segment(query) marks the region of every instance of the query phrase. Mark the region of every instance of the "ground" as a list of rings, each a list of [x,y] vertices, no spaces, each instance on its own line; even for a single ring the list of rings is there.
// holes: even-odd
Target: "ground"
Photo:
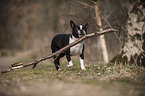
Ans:
[[[39,95],[46,96],[145,96],[145,70],[143,67],[132,65],[126,65],[122,63],[121,62],[116,64],[112,63],[106,65],[104,64],[98,64],[95,62],[91,62],[85,65],[87,70],[83,71],[81,71],[80,67],[77,60],[75,61],[74,59],[74,66],[70,68],[66,67],[67,63],[66,61],[61,61],[61,64],[62,70],[58,72],[56,71],[54,66],[52,60],[48,60],[37,65],[35,70],[31,68],[33,67],[29,67],[12,71],[7,73],[1,73],[0,76],[0,96],[41,96]],[[0,67],[1,71],[2,69],[10,67],[11,62],[15,63],[14,62],[21,59],[26,60],[27,63],[31,61],[33,56],[30,57],[26,55],[23,55],[23,57],[19,56],[5,57],[0,58]]]

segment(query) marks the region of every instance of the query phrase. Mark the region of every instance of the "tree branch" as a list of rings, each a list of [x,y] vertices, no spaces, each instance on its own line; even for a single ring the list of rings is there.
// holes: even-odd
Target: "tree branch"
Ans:
[[[22,68],[33,65],[33,68],[35,68],[37,64],[41,62],[51,58],[55,56],[57,56],[61,53],[65,51],[71,47],[74,46],[79,43],[86,39],[91,38],[97,36],[103,35],[104,34],[113,32],[117,32],[117,30],[113,29],[108,29],[98,32],[91,33],[86,35],[82,37],[78,40],[66,46],[54,53],[47,56],[43,58],[41,58],[32,62],[24,64],[22,62],[18,63],[16,63],[12,64],[11,68],[10,68],[6,70],[2,70],[1,73],[5,73],[16,69]]]

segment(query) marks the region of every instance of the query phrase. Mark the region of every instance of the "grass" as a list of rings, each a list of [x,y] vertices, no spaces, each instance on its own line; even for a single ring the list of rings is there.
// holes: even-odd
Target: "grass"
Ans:
[[[133,90],[135,90],[136,94],[144,94],[143,90],[145,90],[145,69],[138,66],[131,65],[117,64],[116,65],[112,64],[105,65],[103,64],[97,64],[99,65],[94,64],[90,64],[86,66],[87,71],[81,71],[80,67],[78,65],[72,66],[74,67],[68,68],[66,67],[66,63],[65,63],[61,65],[62,69],[60,72],[55,71],[54,65],[39,64],[36,69],[26,68],[12,71],[8,73],[0,74],[0,88],[4,90],[2,90],[0,91],[0,95],[2,94],[6,94],[6,90],[10,88],[19,88],[24,85],[28,87],[29,86],[33,83],[39,82],[40,84],[43,83],[50,81],[55,81],[64,82],[69,84],[71,83],[76,84],[78,83],[85,84],[93,86],[101,86],[101,88],[111,88],[108,90],[117,90],[113,88],[115,86],[123,89],[126,95],[129,87],[130,88]]]

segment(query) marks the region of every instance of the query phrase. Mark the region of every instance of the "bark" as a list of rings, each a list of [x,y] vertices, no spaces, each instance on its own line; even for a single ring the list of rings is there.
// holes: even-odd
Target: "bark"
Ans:
[[[61,53],[65,51],[71,47],[74,46],[79,43],[86,39],[91,38],[93,37],[102,35],[108,33],[115,32],[118,30],[112,29],[108,29],[98,32],[91,33],[86,35],[82,37],[78,40],[66,46],[54,53],[47,56],[43,58],[41,58],[32,62],[24,64],[22,62],[18,63],[12,64],[11,68],[10,68],[6,70],[1,71],[1,73],[5,73],[15,69],[23,68],[29,66],[33,65],[33,68],[35,68],[37,64],[41,62],[51,58],[55,56],[57,56]]]

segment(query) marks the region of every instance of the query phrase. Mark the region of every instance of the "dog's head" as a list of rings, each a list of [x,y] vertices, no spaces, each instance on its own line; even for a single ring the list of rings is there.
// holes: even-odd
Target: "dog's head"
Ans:
[[[75,24],[71,19],[70,24],[70,25],[72,29],[72,34],[75,38],[79,38],[85,35],[86,34],[87,34],[88,23],[87,23],[84,25],[75,25]]]

